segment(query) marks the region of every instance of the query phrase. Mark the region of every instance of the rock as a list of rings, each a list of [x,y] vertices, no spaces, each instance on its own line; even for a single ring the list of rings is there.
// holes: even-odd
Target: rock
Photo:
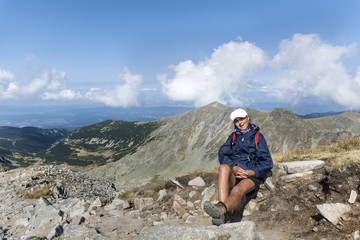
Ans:
[[[101,198],[95,198],[97,199],[93,202],[92,206],[95,207],[101,207],[103,204],[100,199]]]
[[[38,201],[38,203],[35,208],[35,212],[33,217],[30,219],[28,229],[27,227],[26,235],[39,236],[39,237],[46,236],[47,236],[50,230],[50,229],[59,224],[63,221],[63,212],[60,211],[53,207],[46,199],[41,197]]]
[[[186,213],[187,213],[185,209],[176,201],[174,201],[172,207],[172,208],[178,215],[182,216]]]
[[[135,209],[139,209],[141,211],[147,206],[149,206],[153,204],[154,200],[153,198],[134,198],[133,201],[134,201],[134,205]]]
[[[122,217],[124,215],[123,212],[122,212],[118,210],[110,210],[109,212],[109,216],[110,215],[118,217]]]
[[[146,229],[133,239],[177,239],[200,240],[206,240],[210,239],[217,240],[223,239],[252,240],[259,240],[259,235],[256,230],[255,223],[248,221],[242,221],[244,222],[224,224],[219,226],[204,226],[198,227],[176,226],[163,226]]]
[[[15,221],[15,225],[28,226],[29,225],[29,221],[28,218],[20,218],[22,219],[18,219]]]
[[[47,236],[47,239],[51,240],[52,239],[59,236],[63,233],[63,229],[62,225],[58,225],[52,228]]]
[[[119,206],[119,205],[123,208],[121,209],[126,209],[130,208],[130,205],[128,201],[124,201],[124,200],[117,198],[115,198],[112,202],[112,204],[116,204],[114,205]]]
[[[112,203],[107,205],[104,207],[104,210],[108,211],[113,210],[115,210],[117,207],[117,205]]]
[[[198,177],[194,179],[189,181],[188,184],[190,186],[196,186],[201,187],[205,186],[205,182],[204,181],[201,177]]]
[[[87,239],[106,239],[106,238],[97,232],[96,229],[83,226],[79,225],[65,224],[63,228],[64,232],[64,239],[74,240]]]
[[[313,174],[312,170],[307,172],[304,172],[291,174],[284,176],[283,176],[280,178],[281,180],[287,182],[285,183],[289,183],[302,180],[310,179]]]
[[[167,194],[166,189],[163,189],[159,191],[159,196],[158,201],[162,200],[165,195]]]
[[[182,197],[177,194],[175,194],[174,197],[174,201],[178,202],[180,205],[185,206],[187,205],[187,203]]]
[[[192,223],[196,221],[196,217],[192,215],[191,215],[187,217],[185,222],[188,223]]]
[[[339,223],[340,219],[342,216],[343,215],[351,210],[350,206],[341,203],[338,203],[334,204],[328,204],[318,205],[316,206],[318,210],[319,210],[321,215],[334,225],[336,225]]]
[[[160,215],[160,219],[165,220],[169,217],[168,216],[166,212],[161,212]]]
[[[351,190],[351,192],[348,202],[351,204],[355,203],[355,202],[357,198],[357,192],[353,190]]]
[[[356,231],[351,234],[351,236],[352,240],[360,240],[360,231],[358,230]]]
[[[324,161],[318,160],[314,160],[310,161],[297,161],[280,163],[279,166],[279,167],[284,169],[288,174],[292,174],[297,173],[312,171],[324,167],[325,163]]]
[[[195,191],[192,191],[189,193],[189,197],[192,198],[199,192]]]

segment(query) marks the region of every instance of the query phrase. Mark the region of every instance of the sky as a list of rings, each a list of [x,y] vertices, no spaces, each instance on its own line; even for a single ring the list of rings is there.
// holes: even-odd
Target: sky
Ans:
[[[299,114],[317,112],[349,110],[360,111],[360,55],[359,51],[360,37],[360,1],[355,0],[341,1],[279,0],[237,1],[189,0],[120,0],[116,1],[20,0],[0,0],[0,105],[22,106],[27,105],[84,105],[110,106],[116,108],[127,108],[139,106],[187,106],[200,107],[215,101],[234,107],[247,107],[265,111],[278,107],[287,108]]]

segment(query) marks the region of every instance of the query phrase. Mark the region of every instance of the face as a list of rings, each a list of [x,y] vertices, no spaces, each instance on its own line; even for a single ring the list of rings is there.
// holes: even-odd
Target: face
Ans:
[[[241,118],[239,117],[234,119],[234,123],[237,128],[241,130],[245,130],[248,127],[249,123],[249,116],[244,117],[246,118]]]

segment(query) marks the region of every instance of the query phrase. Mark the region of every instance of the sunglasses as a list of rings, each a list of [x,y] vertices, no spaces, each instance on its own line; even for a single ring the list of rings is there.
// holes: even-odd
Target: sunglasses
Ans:
[[[235,119],[234,118],[234,123],[240,122],[245,120],[247,118],[245,117],[239,117]]]

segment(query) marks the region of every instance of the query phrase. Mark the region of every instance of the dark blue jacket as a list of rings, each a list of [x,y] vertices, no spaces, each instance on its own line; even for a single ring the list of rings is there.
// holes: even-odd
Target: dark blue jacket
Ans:
[[[259,178],[263,178],[269,170],[270,171],[273,167],[273,162],[264,136],[260,132],[258,140],[258,148],[256,148],[255,135],[259,130],[259,127],[257,127],[253,124],[251,124],[251,130],[244,134],[237,134],[232,146],[232,142],[233,134],[230,135],[227,140],[220,148],[218,153],[219,155],[219,160],[220,164],[225,164],[230,165],[231,169],[235,166],[238,166],[245,170],[253,170],[255,173],[255,177]]]

